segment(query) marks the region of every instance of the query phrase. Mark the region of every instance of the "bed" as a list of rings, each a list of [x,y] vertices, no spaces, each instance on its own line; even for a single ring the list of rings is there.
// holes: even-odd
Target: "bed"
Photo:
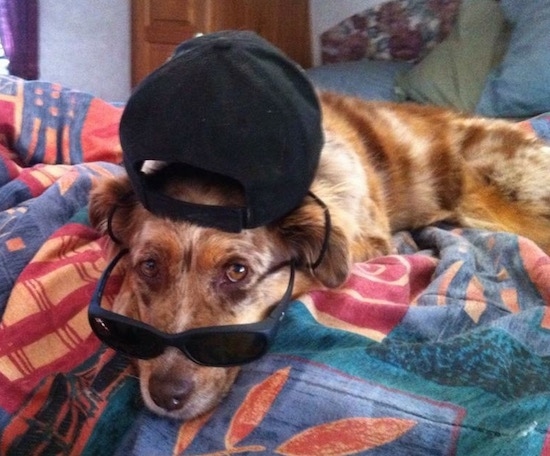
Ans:
[[[269,355],[243,368],[227,398],[212,412],[188,423],[169,420],[150,414],[141,402],[135,371],[127,358],[100,344],[87,323],[87,307],[96,283],[107,262],[103,249],[105,241],[87,222],[87,195],[94,180],[123,172],[117,131],[122,107],[54,83],[0,77],[0,455],[217,455],[240,454],[326,455],[370,454],[375,455],[530,455],[550,453],[550,258],[529,240],[508,234],[440,225],[394,235],[396,254],[355,265],[348,283],[338,291],[315,291],[293,302]],[[534,134],[550,141],[550,113],[539,112],[520,123]]]

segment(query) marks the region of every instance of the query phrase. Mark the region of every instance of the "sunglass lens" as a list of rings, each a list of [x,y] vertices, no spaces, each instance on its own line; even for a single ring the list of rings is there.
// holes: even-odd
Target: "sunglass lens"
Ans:
[[[261,357],[267,351],[268,345],[268,340],[264,335],[256,333],[239,332],[222,333],[202,334],[194,335],[186,341],[183,351],[196,362],[203,365],[224,367],[244,364],[255,360]]]
[[[146,330],[146,329],[109,319],[104,318],[94,317],[91,321],[92,326],[97,336],[104,342],[112,348],[122,352],[129,356],[144,359],[148,359],[156,357],[163,353],[165,347],[163,342],[155,335]]]

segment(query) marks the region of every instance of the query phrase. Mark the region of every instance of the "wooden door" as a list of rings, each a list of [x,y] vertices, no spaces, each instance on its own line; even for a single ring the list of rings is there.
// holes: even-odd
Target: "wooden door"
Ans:
[[[135,85],[170,56],[175,46],[198,33],[205,33],[228,29],[253,30],[283,50],[287,55],[306,68],[311,67],[311,50],[308,0],[132,0],[132,84]]]

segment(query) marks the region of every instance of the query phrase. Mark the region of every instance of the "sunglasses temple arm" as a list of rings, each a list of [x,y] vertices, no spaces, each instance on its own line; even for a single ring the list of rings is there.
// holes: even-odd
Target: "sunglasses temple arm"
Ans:
[[[295,267],[293,263],[290,263],[290,274],[289,283],[284,295],[281,300],[279,305],[276,305],[274,309],[271,313],[268,318],[272,320],[276,320],[278,324],[284,317],[288,307],[291,302],[295,276]]]
[[[111,273],[122,257],[128,253],[128,249],[123,249],[116,255],[103,272],[100,278],[90,304],[91,304],[91,307],[96,305],[101,308],[100,301],[102,297],[107,281],[107,280]]]

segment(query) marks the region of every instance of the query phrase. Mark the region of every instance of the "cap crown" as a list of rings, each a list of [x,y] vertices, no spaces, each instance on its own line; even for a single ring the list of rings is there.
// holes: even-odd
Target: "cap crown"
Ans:
[[[150,212],[230,231],[238,231],[267,224],[281,217],[299,205],[308,190],[316,170],[322,145],[321,116],[317,96],[303,71],[276,48],[252,32],[219,32],[190,40],[180,45],[171,59],[147,77],[136,89],[127,103],[121,120],[120,133],[125,167],[138,197]],[[245,206],[207,206],[174,199],[151,186],[141,169],[144,160],[157,160],[172,164],[185,165],[232,179],[244,190]]]

